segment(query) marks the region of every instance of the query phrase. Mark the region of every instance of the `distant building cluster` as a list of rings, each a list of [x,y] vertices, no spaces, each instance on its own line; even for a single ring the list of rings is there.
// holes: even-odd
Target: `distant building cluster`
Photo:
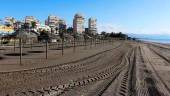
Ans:
[[[73,28],[74,32],[81,34],[84,32],[86,32],[92,35],[95,35],[97,32],[97,19],[93,18],[89,18],[88,23],[88,28],[86,28],[84,27],[85,17],[84,19],[83,15],[79,14],[77,14],[74,16],[73,23]]]
[[[2,34],[8,33],[9,35],[9,32],[15,32],[15,28],[16,29],[18,28],[20,23],[24,24],[25,29],[29,30],[38,31],[36,32],[44,30],[49,32],[50,33],[55,34],[59,34],[59,30],[62,28],[72,27],[73,31],[73,33],[82,34],[84,34],[86,31],[88,34],[95,35],[97,32],[97,19],[93,18],[89,18],[88,21],[88,28],[85,28],[85,19],[83,15],[78,13],[76,14],[75,15],[73,19],[73,26],[66,26],[66,21],[58,17],[53,15],[49,15],[45,21],[45,22],[42,23],[37,19],[33,16],[26,16],[23,21],[19,21],[17,20],[13,17],[6,17],[2,20],[0,20],[0,34],[4,33]]]

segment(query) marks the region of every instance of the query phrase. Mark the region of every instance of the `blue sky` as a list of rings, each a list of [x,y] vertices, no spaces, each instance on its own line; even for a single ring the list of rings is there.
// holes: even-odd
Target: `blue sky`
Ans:
[[[81,13],[86,17],[86,21],[89,17],[96,17],[98,20],[98,25],[99,31],[103,31],[104,30],[110,32],[112,31],[117,32],[121,31],[123,32],[139,34],[170,34],[170,0],[1,0],[0,13],[0,18],[2,19],[6,16],[11,16],[16,17],[16,18],[21,20],[22,19],[26,16],[32,15],[36,17],[38,19],[42,21],[46,19],[48,15],[56,15],[66,20],[68,25],[72,25],[72,20],[75,13]]]

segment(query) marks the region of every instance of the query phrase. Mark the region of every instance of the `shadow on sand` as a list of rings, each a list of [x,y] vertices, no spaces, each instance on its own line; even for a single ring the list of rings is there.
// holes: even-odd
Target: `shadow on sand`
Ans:
[[[0,57],[0,60],[6,59],[4,57]]]
[[[19,53],[8,53],[3,55],[10,56],[20,56],[21,54]],[[23,53],[22,52],[22,57],[23,56],[27,55],[29,54]]]
[[[44,51],[28,51],[28,53],[44,53]]]

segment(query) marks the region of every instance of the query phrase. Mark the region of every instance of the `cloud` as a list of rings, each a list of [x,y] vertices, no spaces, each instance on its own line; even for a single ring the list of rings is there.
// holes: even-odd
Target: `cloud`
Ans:
[[[104,24],[99,24],[98,27],[98,31],[99,33],[103,31],[105,31],[110,33],[111,32],[125,32],[126,31],[122,26],[115,24],[103,23]]]
[[[135,32],[133,28],[130,32],[137,34],[170,34],[170,26],[169,28],[170,25],[162,24],[163,25],[157,24],[152,24],[154,25],[146,26],[143,28],[137,28],[139,29],[136,28]]]
[[[121,32],[125,33],[140,34],[170,34],[170,24],[166,24],[160,23],[159,24],[157,23],[149,25],[143,26],[130,27],[129,25],[129,27],[120,25],[121,24],[102,23],[104,24],[98,24],[98,31],[99,33],[103,31],[110,32]]]

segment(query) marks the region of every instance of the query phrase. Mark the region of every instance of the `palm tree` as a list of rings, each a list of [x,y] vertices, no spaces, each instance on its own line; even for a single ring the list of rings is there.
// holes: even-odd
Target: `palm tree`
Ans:
[[[73,34],[73,28],[72,27],[68,27],[67,29],[67,33],[72,34]]]
[[[32,21],[31,24],[31,26],[33,29],[34,30],[36,26],[36,22],[34,21]]]

